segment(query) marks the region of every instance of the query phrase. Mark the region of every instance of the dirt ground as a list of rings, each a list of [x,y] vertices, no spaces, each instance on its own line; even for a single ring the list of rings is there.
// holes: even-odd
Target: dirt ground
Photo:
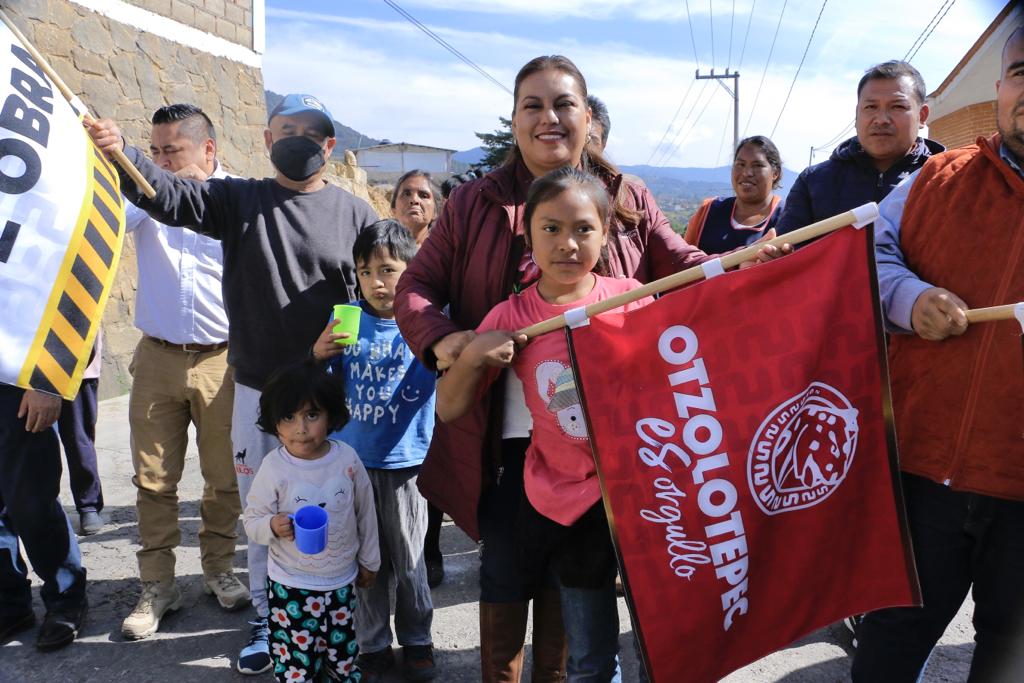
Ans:
[[[163,621],[160,632],[148,640],[125,642],[120,633],[121,622],[136,603],[139,587],[135,554],[138,547],[127,416],[127,395],[101,402],[97,438],[108,524],[101,533],[80,540],[89,579],[88,593],[92,609],[79,641],[61,651],[40,656],[32,646],[36,633],[34,628],[0,647],[0,682],[106,683],[115,681],[188,683],[248,680],[232,668],[239,648],[245,644],[251,609],[226,614],[212,598],[203,594],[197,540],[201,483],[194,448],[190,453],[180,489],[182,541],[177,557],[178,583],[186,599],[183,609]],[[435,611],[433,629],[439,682],[466,683],[479,680],[477,547],[455,527],[448,523],[441,534],[447,575],[445,583],[433,592]],[[790,683],[844,681],[849,679],[850,641],[842,627],[833,624],[727,677],[727,683],[782,681]],[[933,654],[924,681],[929,683],[965,681],[974,644],[970,616],[972,606],[969,599]],[[637,681],[637,667],[625,603],[620,598],[621,648],[625,681]],[[239,543],[235,563],[245,583],[244,543]],[[73,522],[75,513],[65,481],[62,496]],[[403,679],[395,672],[387,680],[396,682]],[[44,613],[36,595],[36,613]],[[273,680],[269,673],[255,680]]]

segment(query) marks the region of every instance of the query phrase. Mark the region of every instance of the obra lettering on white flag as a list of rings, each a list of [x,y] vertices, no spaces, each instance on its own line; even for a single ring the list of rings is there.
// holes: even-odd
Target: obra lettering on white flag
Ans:
[[[0,25],[0,256],[0,382],[52,393],[71,400],[76,394],[95,339],[120,254],[124,232],[124,209],[116,171],[93,145],[81,123],[80,114],[61,95],[7,27]]]

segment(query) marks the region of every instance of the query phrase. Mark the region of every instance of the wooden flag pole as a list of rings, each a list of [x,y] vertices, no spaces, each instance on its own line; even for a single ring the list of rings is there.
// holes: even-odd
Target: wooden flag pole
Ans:
[[[759,242],[740,250],[720,256],[721,269],[727,270],[753,259],[764,246],[769,245],[780,247],[784,244],[799,244],[849,225],[862,226],[874,221],[878,215],[877,204],[871,202],[846,212],[763,242]],[[607,299],[591,304],[585,308],[586,317],[589,318],[650,296],[705,278],[708,262],[676,273]],[[525,334],[529,339],[553,331],[568,325],[563,314],[519,330],[518,334]]]
[[[76,101],[84,110],[84,105],[68,87],[57,73],[17,27],[6,13],[0,8],[0,19],[13,33],[42,70],[58,89],[66,100],[74,105]],[[155,191],[135,166],[127,157],[122,150],[118,149],[112,153],[114,159],[132,179],[148,198],[155,198]],[[84,123],[91,125],[95,120],[87,111],[82,111]]]
[[[764,246],[769,245],[780,247],[784,244],[797,245],[850,225],[861,227],[872,222],[879,216],[877,203],[870,202],[846,212],[763,242],[759,242],[740,250],[728,253],[715,260],[676,273],[607,299],[591,304],[584,309],[588,318],[636,301],[707,277],[710,263],[720,262],[720,270],[728,270],[754,258]],[[519,330],[516,334],[523,334],[530,338],[558,330],[568,324],[564,315],[560,315]],[[438,362],[438,370],[447,370],[448,363]]]
[[[974,323],[1007,320],[1012,320],[1016,318],[1015,309],[1023,304],[1009,304],[1005,305],[966,310],[967,321],[972,324]]]

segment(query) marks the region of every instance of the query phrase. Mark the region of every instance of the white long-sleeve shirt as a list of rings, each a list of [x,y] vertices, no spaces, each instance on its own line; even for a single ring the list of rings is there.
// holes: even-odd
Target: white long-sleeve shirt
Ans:
[[[380,568],[380,553],[372,485],[356,451],[344,443],[330,440],[331,448],[326,455],[314,461],[292,457],[283,446],[268,453],[257,472],[246,500],[243,524],[250,541],[269,546],[268,574],[271,579],[293,588],[322,591],[333,590],[352,583],[357,576],[359,565],[373,572]],[[294,541],[278,538],[271,530],[270,521],[277,513],[292,514],[305,505],[320,505],[328,514],[328,538],[325,550],[315,555],[307,555],[298,550]]]
[[[169,227],[154,220],[144,211],[126,202],[126,230],[135,234],[139,276],[134,325],[147,335],[178,344],[192,343],[209,344],[225,342],[228,338],[228,320],[222,296],[223,254],[220,241],[197,233],[187,228]],[[211,178],[232,177],[218,163]]]

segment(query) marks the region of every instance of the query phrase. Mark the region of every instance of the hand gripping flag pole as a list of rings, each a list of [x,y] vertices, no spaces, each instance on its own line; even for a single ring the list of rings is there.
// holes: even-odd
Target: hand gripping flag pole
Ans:
[[[720,257],[649,283],[637,288],[587,306],[584,310],[586,319],[650,296],[700,280],[712,277],[753,259],[764,246],[769,245],[780,247],[784,244],[796,245],[816,238],[847,226],[862,227],[874,221],[878,215],[877,203],[871,202],[778,237],[731,252]],[[578,321],[568,321],[565,314],[537,323],[518,331],[530,338],[554,331],[571,324],[580,325]]]
[[[1022,330],[1024,330],[1024,302],[1020,303],[982,308],[972,309],[966,311],[967,323],[974,323],[1016,319],[1021,322]]]
[[[966,310],[966,316],[969,324],[1016,319],[1020,324],[1022,328],[1022,346],[1024,346],[1024,301],[1020,303]]]
[[[25,49],[50,80],[78,113],[84,122],[91,125],[94,121],[83,102],[76,96],[46,60],[44,56],[37,50],[17,27],[6,13],[0,8],[0,19],[22,44]],[[148,198],[155,198],[155,191],[121,149],[112,153],[113,158],[132,179]]]
[[[769,245],[780,247],[785,244],[800,244],[850,225],[859,228],[871,223],[879,216],[877,203],[870,202],[848,211],[763,242],[758,242],[752,245],[652,282],[610,298],[531,325],[518,331],[517,334],[524,334],[528,339],[566,327],[579,327],[589,318],[653,295],[658,294],[703,279],[713,277],[754,258],[764,246]],[[450,364],[439,362],[437,366],[439,370],[446,370]]]

